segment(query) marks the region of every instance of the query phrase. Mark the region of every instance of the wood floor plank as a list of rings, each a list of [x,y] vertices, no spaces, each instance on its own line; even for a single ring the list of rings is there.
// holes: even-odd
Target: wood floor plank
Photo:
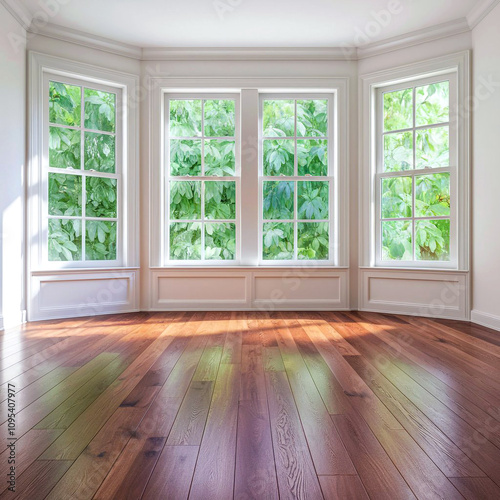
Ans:
[[[266,386],[268,398],[276,471],[280,498],[287,499],[297,499],[322,498],[320,486],[302,427],[291,389],[285,372],[266,372]]]
[[[236,446],[236,437],[241,367],[237,364],[222,364],[219,370],[205,430],[201,444],[190,493],[190,498],[194,499],[203,498],[210,500],[218,500],[231,499],[233,495]]]
[[[317,474],[322,475],[351,475],[357,473],[345,449],[320,395],[297,347],[295,340],[304,334],[301,326],[297,321],[284,319],[284,324],[278,331],[278,341],[288,378],[296,403]],[[289,329],[290,325],[293,329],[293,336]]]
[[[446,498],[487,499],[500,497],[500,374],[498,335],[487,329],[461,322],[359,312],[250,312],[203,311],[122,314],[29,324],[1,334],[0,369],[5,381],[0,386],[0,412],[7,418],[7,382],[16,384],[17,497],[6,490],[7,482],[0,490],[0,498],[46,498],[50,500],[139,498],[210,499],[270,498],[297,499],[346,498],[365,499]],[[0,450],[0,474],[7,475],[9,449]],[[0,426],[5,438],[6,420]]]
[[[468,500],[498,500],[500,497],[500,487],[495,484],[490,478],[484,477],[480,477],[478,478],[450,478],[451,481],[462,495]]]
[[[143,500],[156,500],[160,499],[169,500],[183,500],[188,498],[189,491],[199,450],[198,446],[165,446],[150,478],[146,489],[144,493]]]
[[[242,362],[241,385],[238,418],[235,482],[234,494],[235,498],[260,499],[278,499],[277,481],[275,468],[269,466],[274,463],[274,454],[272,442],[270,419],[268,406],[262,353],[264,349],[261,345],[245,344],[242,350]]]
[[[72,461],[54,461],[36,460],[16,481],[16,492],[6,491],[0,496],[0,499],[33,500],[41,500],[45,499],[49,492],[60,479],[71,465]]]
[[[131,392],[172,341],[174,337],[169,335],[173,327],[173,323],[165,329],[163,325],[155,325],[151,327],[163,332],[152,342],[120,376],[117,380],[92,403],[65,431],[48,449],[42,456],[43,459],[53,460],[76,459],[116,409]]]
[[[415,496],[379,441],[362,418],[352,412],[349,416],[343,415],[335,415],[331,417],[339,432],[360,477],[370,497],[377,498],[414,499]]]
[[[84,499],[91,498],[104,480],[115,461],[136,430],[144,414],[141,409],[131,408],[118,408],[96,436],[74,462],[65,474],[50,493],[47,498],[51,500],[66,500],[70,498]]]
[[[320,476],[320,483],[325,500],[368,500],[369,498],[358,476]]]
[[[46,429],[38,430],[32,429],[19,439],[15,443],[16,476],[20,476],[45,450],[61,433],[62,429]],[[1,477],[6,478],[10,468],[9,460],[10,456],[10,450],[6,449],[0,456],[0,471]],[[7,488],[7,483],[3,482],[0,486],[0,494]]]

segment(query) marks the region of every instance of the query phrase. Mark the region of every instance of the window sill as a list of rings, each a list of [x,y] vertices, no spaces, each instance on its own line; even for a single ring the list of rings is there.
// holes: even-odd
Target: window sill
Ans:
[[[408,272],[406,271],[421,272],[446,273],[456,273],[468,274],[469,270],[462,269],[458,269],[446,267],[414,267],[392,266],[359,266],[359,270],[369,270],[392,271],[401,271]]]

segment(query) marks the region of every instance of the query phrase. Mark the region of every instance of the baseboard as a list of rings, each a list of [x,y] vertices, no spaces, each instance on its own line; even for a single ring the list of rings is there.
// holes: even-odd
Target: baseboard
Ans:
[[[477,310],[472,310],[471,315],[471,322],[476,323],[480,325],[500,331],[500,316],[493,315],[488,313],[481,312]]]

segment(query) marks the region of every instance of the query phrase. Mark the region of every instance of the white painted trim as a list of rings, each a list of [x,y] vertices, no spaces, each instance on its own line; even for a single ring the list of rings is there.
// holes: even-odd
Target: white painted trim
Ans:
[[[123,250],[122,257],[123,265],[113,267],[109,263],[95,264],[100,270],[81,267],[77,270],[69,267],[65,272],[74,273],[82,273],[86,275],[109,272],[116,273],[125,268],[139,266],[139,140],[138,105],[135,101],[139,80],[138,76],[34,52],[30,52],[28,59],[29,68],[28,79],[28,120],[29,142],[28,167],[28,192],[27,233],[30,244],[27,256],[28,282],[28,313],[30,320],[39,318],[37,283],[44,273],[53,277],[65,274],[63,269],[46,270],[41,258],[40,228],[43,215],[40,209],[40,201],[44,194],[40,192],[44,169],[42,162],[43,106],[43,83],[45,74],[62,75],[80,80],[84,83],[89,81],[111,86],[121,93],[123,108],[126,112],[120,115],[123,121],[122,133],[124,138],[123,150],[122,193],[127,201],[122,207],[121,222],[122,228],[126,228],[126,234],[121,238]],[[133,286],[138,287],[136,279]]]
[[[467,19],[470,29],[474,29],[496,6],[500,3],[500,0],[484,0],[479,2],[478,2],[476,6],[471,10],[467,16]]]
[[[415,31],[362,46],[357,48],[358,59],[364,59],[398,50],[405,49],[417,45],[456,35],[463,33],[469,32],[470,28],[465,18],[455,20]]]
[[[30,33],[44,36],[138,60],[149,61],[273,61],[281,60],[294,61],[353,61],[383,54],[467,32],[477,25],[479,21],[485,17],[500,0],[486,0],[482,9],[477,8],[466,18],[458,19],[405,34],[356,47],[345,45],[338,47],[277,47],[255,48],[227,47],[179,47],[141,47],[51,23],[32,22],[33,16],[16,0],[0,0],[0,1],[23,27]]]
[[[0,315],[0,331],[4,330],[4,323],[3,316]]]
[[[328,61],[357,60],[356,51],[348,50],[341,47],[320,47],[316,48],[298,47],[282,47],[248,48],[229,47],[225,48],[194,47],[178,48],[149,47],[142,49],[142,60],[147,61],[237,61],[241,60],[256,61],[271,61],[275,60],[308,61],[314,60],[319,61]]]
[[[474,309],[471,313],[471,322],[476,323],[480,325],[500,331],[500,316],[495,315],[488,313],[482,312]]]
[[[100,50],[122,56],[140,60],[142,55],[142,51],[140,47],[132,45],[80,31],[55,24],[49,23],[37,26],[32,23],[28,30],[30,33],[37,34],[63,41],[80,45],[94,49]]]
[[[247,77],[243,78],[227,77],[171,77],[153,76],[147,78],[147,86],[150,90],[147,122],[149,129],[149,218],[148,222],[149,242],[149,267],[158,267],[162,265],[162,241],[164,237],[163,223],[164,207],[163,195],[164,175],[160,167],[163,163],[163,139],[164,111],[163,100],[166,93],[213,89],[219,92],[234,91],[239,92],[243,89],[256,89],[260,92],[272,92],[277,90],[283,92],[310,91],[316,93],[337,93],[337,122],[338,168],[337,177],[339,202],[337,215],[339,232],[338,266],[345,266],[349,264],[348,238],[349,228],[349,193],[348,167],[349,163],[349,125],[348,106],[349,77]],[[241,135],[242,145],[253,138]]]
[[[21,26],[27,31],[31,25],[32,17],[28,10],[24,7],[23,3],[17,0],[0,0],[0,2],[5,8]]]
[[[148,311],[177,310],[241,310],[245,311],[300,310],[349,310],[349,269],[320,269],[294,268],[296,269],[246,267],[229,269],[223,268],[200,269],[186,268],[179,269],[171,268],[153,268],[149,269],[150,299],[147,307]],[[161,296],[160,280],[179,279],[196,279],[199,286],[196,296],[190,297],[192,289],[182,291],[181,297],[176,290],[176,295],[172,298],[173,288],[168,296]],[[239,286],[231,291],[232,296],[223,298],[214,298],[213,288],[209,289],[200,282],[204,280],[220,280],[221,285],[225,279],[240,280]],[[309,298],[301,293],[300,288],[303,281],[320,278],[320,282],[315,283],[316,298]],[[273,280],[269,297],[257,296],[259,279],[264,280],[268,279]],[[332,280],[338,281],[338,289],[331,296],[328,286]]]
[[[361,268],[359,274],[358,282],[359,290],[359,310],[381,313],[406,314],[415,316],[445,318],[469,321],[470,313],[469,273],[465,272],[414,270],[367,268]],[[397,301],[384,298],[372,298],[371,280],[402,282],[406,281],[416,286],[420,283],[430,282],[443,283],[443,287],[430,303],[426,304],[416,301],[405,300],[399,296]],[[416,292],[411,292],[408,298]]]
[[[457,225],[460,229],[458,241],[458,262],[457,269],[468,270],[470,249],[469,234],[470,219],[469,215],[470,183],[470,116],[467,110],[468,98],[470,94],[470,50],[454,54],[361,76],[359,84],[360,107],[359,114],[360,131],[359,136],[359,184],[360,188],[359,209],[360,216],[359,253],[360,265],[375,268],[375,253],[373,231],[375,220],[373,207],[376,200],[374,182],[372,182],[375,141],[374,133],[375,105],[374,96],[376,89],[396,82],[409,81],[431,75],[456,71],[458,83],[457,97],[458,109],[458,197],[459,203]]]

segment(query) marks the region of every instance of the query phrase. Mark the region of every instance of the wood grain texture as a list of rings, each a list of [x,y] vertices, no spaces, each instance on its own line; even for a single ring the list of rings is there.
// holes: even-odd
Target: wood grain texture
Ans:
[[[7,427],[7,382],[16,385],[16,493],[8,492],[6,482],[0,489],[0,498],[45,499],[218,499],[427,499],[434,498],[478,500],[500,499],[500,344],[498,332],[464,322],[368,313],[248,312],[170,312],[166,313],[138,313],[29,324],[0,334],[0,404],[3,444],[0,453],[0,472],[5,478],[8,471]]]

